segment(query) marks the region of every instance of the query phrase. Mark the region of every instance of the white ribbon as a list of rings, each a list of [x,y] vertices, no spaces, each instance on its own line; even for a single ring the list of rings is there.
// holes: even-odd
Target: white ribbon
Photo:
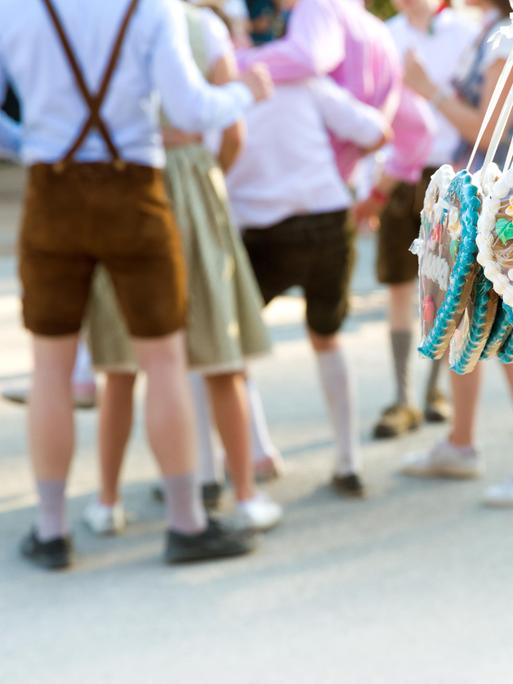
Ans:
[[[484,135],[496,110],[499,101],[513,68],[513,50],[509,55],[497,82],[484,117],[473,149],[466,168],[470,170]],[[513,88],[508,95],[503,106],[491,137],[489,145],[483,166],[483,174],[497,152],[507,126],[513,107]],[[513,13],[510,13],[510,25],[499,28],[488,40],[492,45],[495,50],[504,38],[513,39]],[[507,163],[504,168],[508,168],[513,158],[513,139],[507,157]],[[509,1],[513,9],[513,0]]]

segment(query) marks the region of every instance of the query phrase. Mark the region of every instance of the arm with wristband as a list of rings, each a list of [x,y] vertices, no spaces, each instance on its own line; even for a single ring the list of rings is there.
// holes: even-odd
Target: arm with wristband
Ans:
[[[393,140],[391,153],[385,164],[383,171],[367,199],[357,204],[354,209],[355,218],[358,224],[376,227],[380,224],[378,218],[388,202],[391,194],[399,182],[415,183],[419,179],[430,153],[434,127],[433,117],[426,103],[413,93],[402,87],[400,101],[392,126],[393,131],[400,130],[402,135],[397,135]]]

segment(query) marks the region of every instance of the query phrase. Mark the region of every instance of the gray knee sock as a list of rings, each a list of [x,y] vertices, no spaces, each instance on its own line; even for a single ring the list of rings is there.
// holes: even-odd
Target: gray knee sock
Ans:
[[[38,536],[41,541],[47,541],[67,535],[67,529],[65,513],[66,504],[65,499],[65,489],[66,485],[65,481],[58,481],[37,481],[37,488],[39,496],[39,503],[37,523],[37,528]]]
[[[201,497],[201,489],[195,472],[181,475],[163,477],[166,511],[166,520],[168,528],[184,534],[196,534],[206,529],[206,516]]]
[[[438,360],[431,361],[430,372],[428,378],[426,389],[426,398],[429,398],[432,394],[437,388],[438,380],[440,371],[442,364],[443,359]]]
[[[393,356],[393,360],[397,387],[397,402],[400,404],[411,404],[411,399],[410,363],[411,357],[411,351],[413,336],[412,331],[408,330],[400,331],[391,330],[391,343]]]

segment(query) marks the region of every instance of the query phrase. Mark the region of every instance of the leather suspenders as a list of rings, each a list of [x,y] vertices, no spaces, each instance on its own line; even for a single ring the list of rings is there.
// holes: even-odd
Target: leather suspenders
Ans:
[[[96,129],[101,135],[110,154],[113,164],[118,168],[122,169],[125,165],[101,114],[101,108],[106,96],[121,53],[122,46],[131,20],[137,8],[139,0],[131,0],[125,14],[118,33],[99,88],[96,94],[91,93],[86,83],[83,72],[79,64],[60,18],[51,0],[42,0],[47,10],[55,29],[70,67],[75,78],[77,86],[89,110],[89,115],[76,138],[62,159],[56,166],[61,169],[74,160],[76,154],[82,146],[91,130]]]

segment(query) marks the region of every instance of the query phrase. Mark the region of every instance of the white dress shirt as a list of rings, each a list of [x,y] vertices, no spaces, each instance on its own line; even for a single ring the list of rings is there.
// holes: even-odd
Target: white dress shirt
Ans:
[[[278,86],[273,97],[268,101],[257,105],[247,115],[247,144],[226,177],[235,223],[240,227],[268,227],[292,215],[327,212],[347,208],[351,203],[351,196],[338,171],[329,133],[341,139],[350,139],[356,144],[366,148],[376,144],[382,135],[384,123],[382,116],[377,110],[361,103],[327,77]]]
[[[241,83],[233,83],[217,88],[208,85],[200,74],[191,55],[185,18],[180,0],[142,0],[131,22],[116,72],[101,113],[124,160],[161,167],[165,158],[161,143],[159,123],[160,94],[166,115],[178,127],[187,131],[201,132],[211,128],[225,128],[233,123],[253,101],[250,91]],[[42,0],[0,0],[0,100],[4,91],[7,77],[11,80],[22,102],[23,120],[22,159],[27,164],[56,161],[62,157],[76,137],[88,112]],[[54,0],[89,86],[94,93],[98,88],[122,19],[128,6],[127,0]],[[77,156],[79,161],[101,161],[109,158],[102,138],[93,130]]]
[[[404,15],[398,14],[386,23],[402,57],[409,50],[413,50],[433,82],[442,90],[450,88],[450,84],[457,72],[462,58],[477,35],[479,27],[460,13],[447,8],[433,18],[429,31],[421,31],[411,25]],[[436,108],[432,107],[436,128],[430,155],[426,166],[435,167],[451,162],[460,137],[458,132]]]
[[[19,156],[21,147],[21,126],[5,114],[4,112],[0,111],[0,158],[4,158],[16,160]]]

